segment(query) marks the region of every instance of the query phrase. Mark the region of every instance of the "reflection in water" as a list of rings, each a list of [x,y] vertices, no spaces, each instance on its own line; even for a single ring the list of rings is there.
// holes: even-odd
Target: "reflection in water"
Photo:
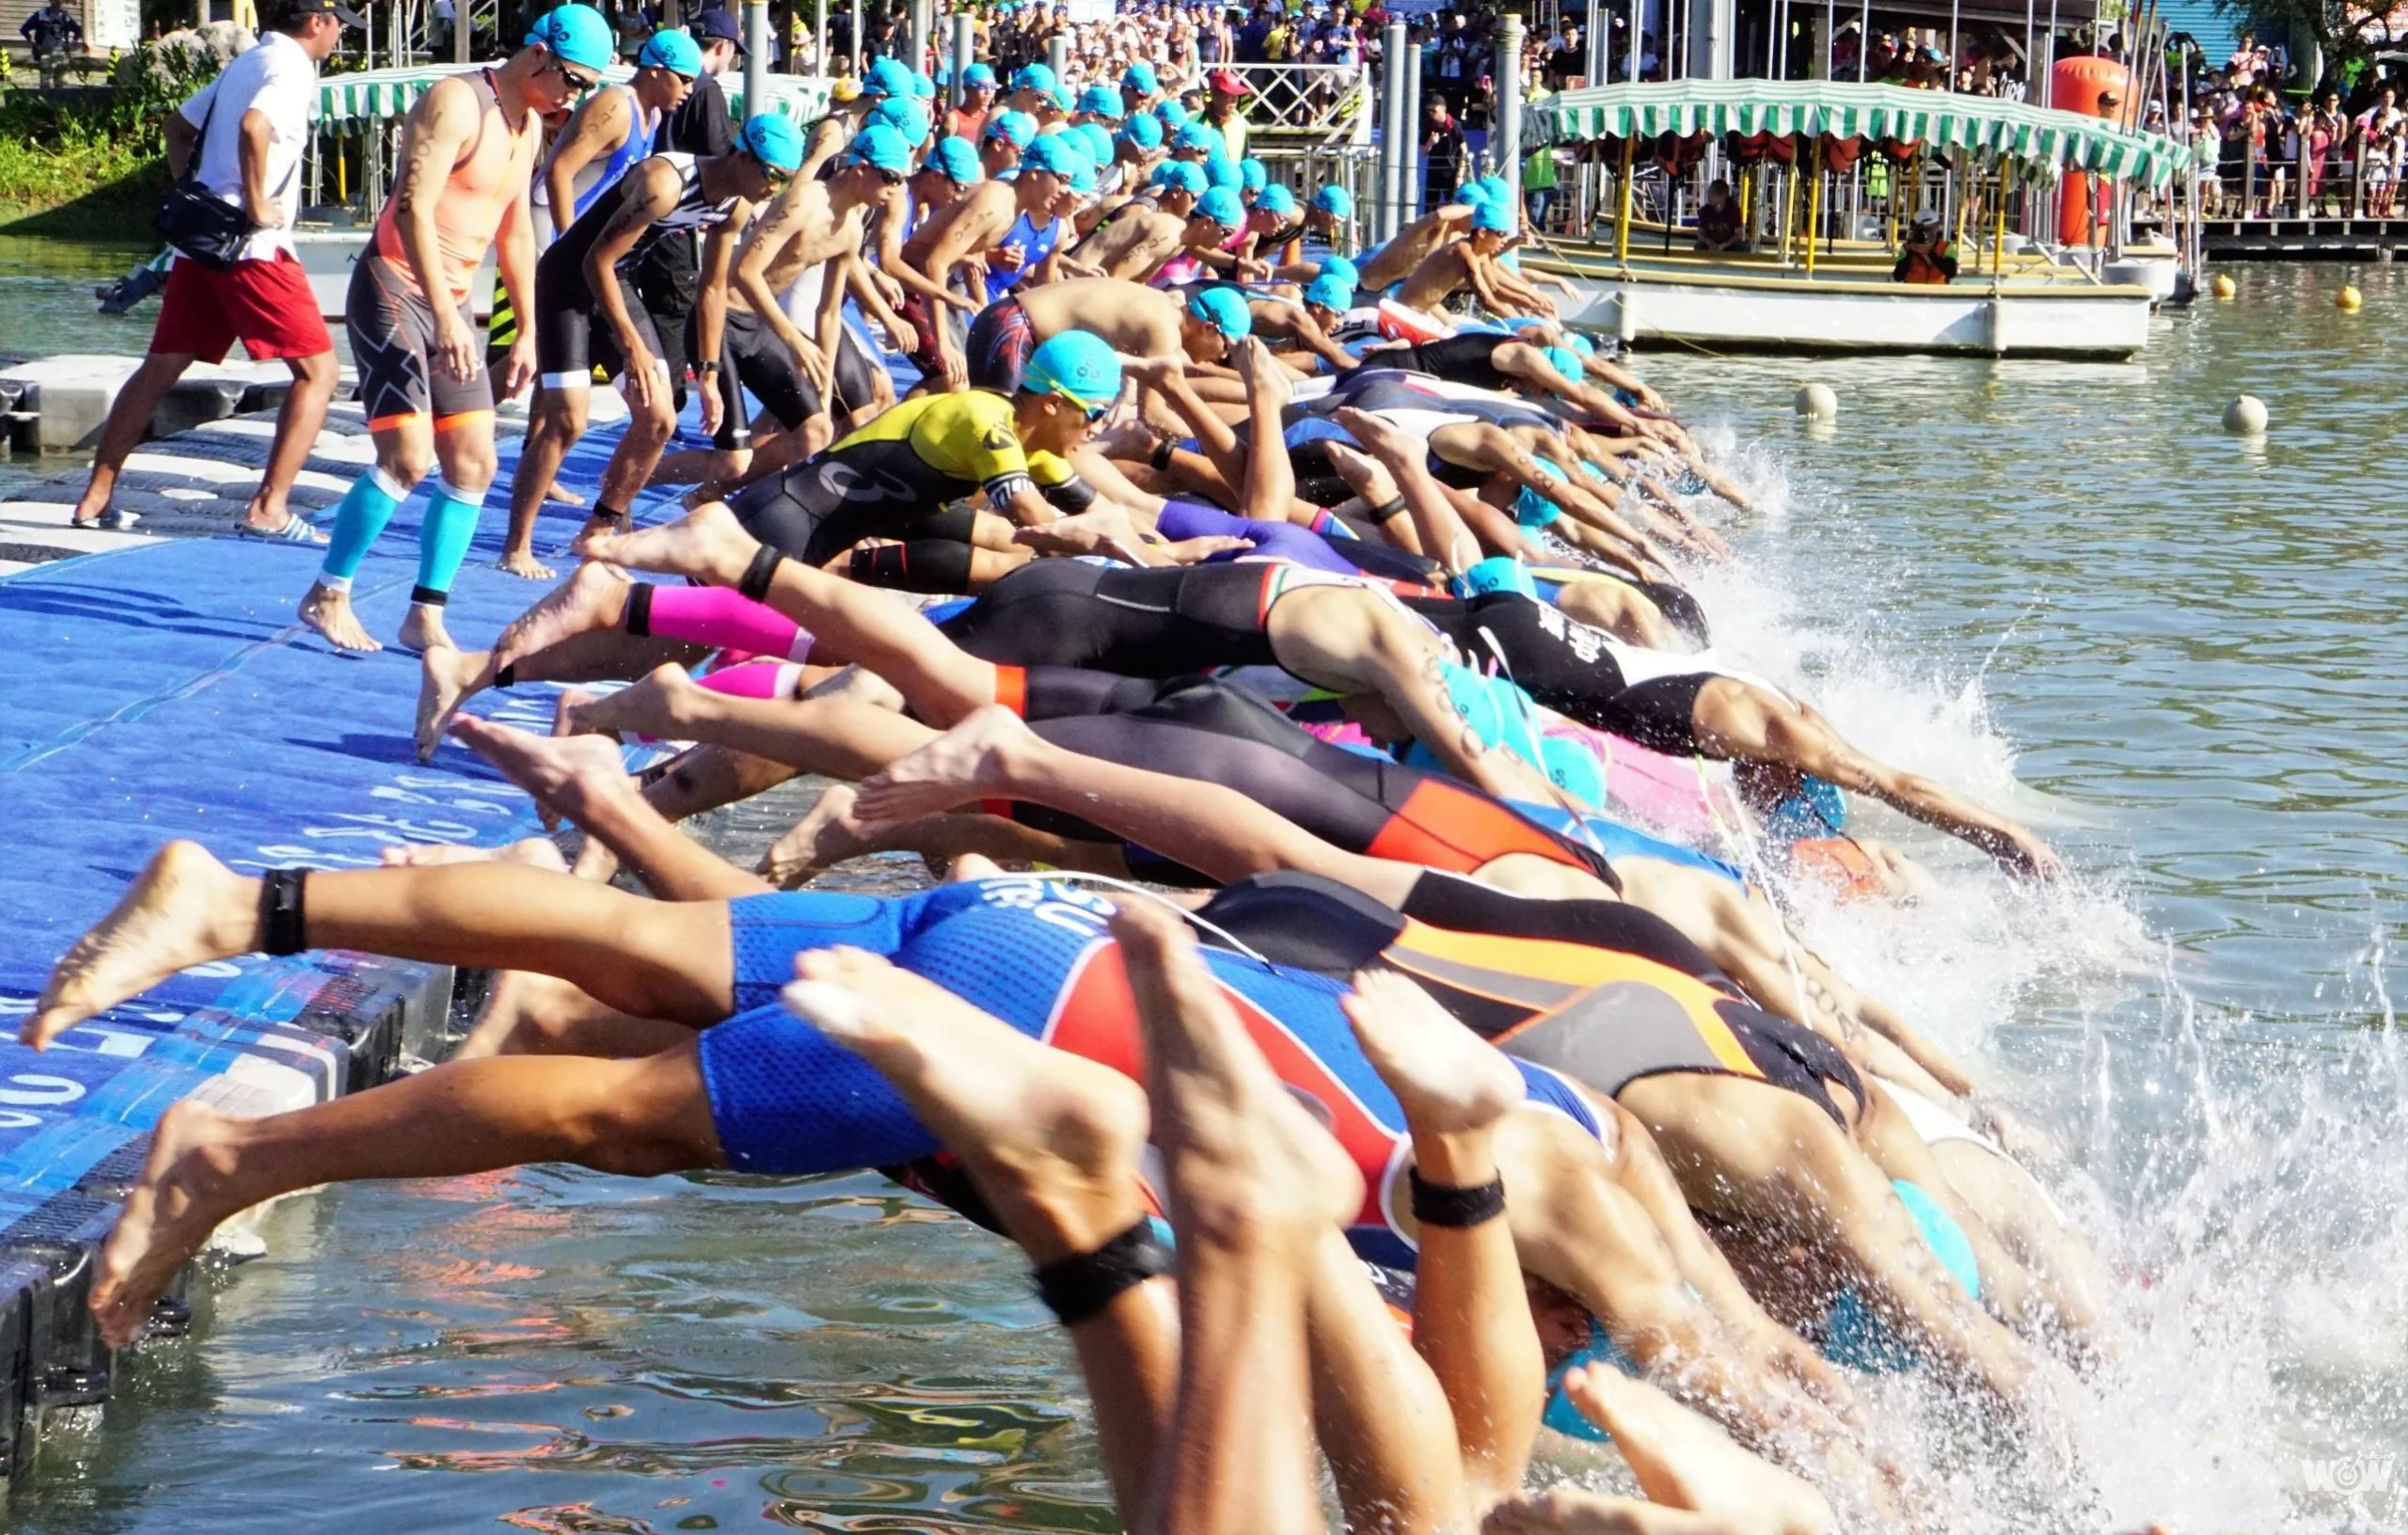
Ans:
[[[2400,980],[2387,934],[2408,883],[2407,669],[2391,528],[2408,486],[2386,435],[2408,390],[2386,350],[2408,277],[2385,269],[2245,272],[2241,302],[2164,319],[2147,359],[2133,367],[1652,356],[1646,371],[1742,456],[1769,507],[1742,535],[1743,561],[1701,582],[1726,653],[1804,691],[1870,751],[2012,809],[2072,852],[2085,877],[2060,891],[2010,887],[1962,848],[1861,808],[1863,826],[1907,844],[1941,875],[1939,892],[1905,916],[1787,894],[1813,945],[2000,1082],[2068,1160],[2049,1180],[2115,1271],[2132,1345],[2068,1400],[2083,1485],[2032,1487],[1990,1444],[1939,1438],[1917,1448],[1957,1473],[1950,1528],[2399,1528],[2408,1506],[2342,1474],[2408,1451],[2407,1068],[2390,1024]],[[10,1520],[26,1531],[362,1527],[642,1531],[776,1526],[826,1532],[1115,1528],[1072,1361],[1009,1248],[866,1176],[826,1179],[624,1179],[537,1168],[450,1182],[352,1187],[291,1201],[268,1218],[272,1255],[201,1295],[195,1339],[132,1359],[103,1432],[53,1433]],[[808,800],[790,790],[712,828],[749,859]],[[2261,447],[2222,434],[2221,405],[2244,388],[2269,400],[2274,425]],[[1838,389],[1843,414],[1829,433],[1797,424],[1788,398],[1809,377]],[[862,865],[858,884],[895,892],[925,878],[915,860]],[[1889,1426],[1925,1432],[1910,1384],[1877,1388]],[[2346,277],[2367,291],[2364,315],[2337,316],[2328,294]],[[23,294],[0,248],[0,326]]]

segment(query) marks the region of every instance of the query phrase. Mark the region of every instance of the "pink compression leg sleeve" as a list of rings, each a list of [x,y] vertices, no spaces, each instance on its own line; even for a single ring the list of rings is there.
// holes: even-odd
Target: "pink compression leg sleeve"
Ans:
[[[800,664],[757,659],[739,664],[721,667],[696,679],[698,686],[725,696],[762,699],[784,699],[795,697],[803,672]]]
[[[725,588],[656,585],[637,589],[649,593],[641,618],[631,603],[627,627],[629,634],[649,634],[800,662],[807,655],[813,637],[791,620],[766,606]]]

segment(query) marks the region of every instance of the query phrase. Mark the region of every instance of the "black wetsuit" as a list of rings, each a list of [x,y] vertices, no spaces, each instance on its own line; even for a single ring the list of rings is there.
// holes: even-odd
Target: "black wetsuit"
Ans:
[[[971,606],[939,626],[962,648],[982,659],[1005,665],[1078,667],[1140,677],[1173,677],[1211,669],[1278,664],[1267,633],[1268,606],[1277,598],[1281,566],[1244,563],[1145,570],[1111,569],[1077,562],[1039,561],[1006,575]],[[1537,702],[1579,720],[1671,754],[1688,755],[1699,750],[1691,715],[1698,691],[1718,673],[1705,670],[1657,677],[1631,687],[1613,656],[1619,642],[1542,603],[1507,592],[1469,599],[1406,595],[1399,599],[1476,661],[1492,659]]]

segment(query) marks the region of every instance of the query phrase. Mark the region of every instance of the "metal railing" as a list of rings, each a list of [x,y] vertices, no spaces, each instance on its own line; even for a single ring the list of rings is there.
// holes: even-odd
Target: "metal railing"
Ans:
[[[1334,148],[1340,145],[1368,145],[1371,142],[1372,99],[1370,71],[1366,65],[1261,63],[1224,65],[1241,77],[1251,89],[1244,103],[1249,144],[1267,139],[1272,145],[1307,143]]]

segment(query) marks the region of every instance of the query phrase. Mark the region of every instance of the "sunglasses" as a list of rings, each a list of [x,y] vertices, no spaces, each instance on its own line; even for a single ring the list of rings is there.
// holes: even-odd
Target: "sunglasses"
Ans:
[[[602,82],[598,75],[590,76],[572,71],[564,62],[556,58],[547,67],[548,71],[558,74],[565,86],[574,93],[581,96],[597,88]]]

